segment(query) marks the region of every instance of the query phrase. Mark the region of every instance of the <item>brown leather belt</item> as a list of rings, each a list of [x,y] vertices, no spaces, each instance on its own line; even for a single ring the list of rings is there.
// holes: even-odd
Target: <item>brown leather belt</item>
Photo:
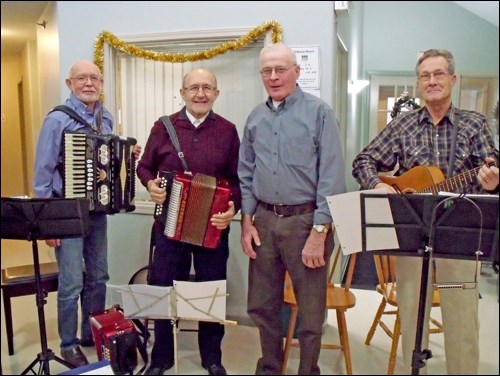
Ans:
[[[272,212],[276,215],[280,217],[286,217],[296,215],[304,214],[313,212],[316,208],[316,203],[310,203],[295,205],[274,205],[259,201],[259,205],[265,209]]]

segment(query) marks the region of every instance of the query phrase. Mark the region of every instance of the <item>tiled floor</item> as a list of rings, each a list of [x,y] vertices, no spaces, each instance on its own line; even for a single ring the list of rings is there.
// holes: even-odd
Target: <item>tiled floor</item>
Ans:
[[[370,347],[363,343],[381,297],[375,291],[354,289],[357,300],[356,306],[347,312],[347,321],[354,374],[374,375],[386,373],[390,344],[390,339],[380,329],[376,332]],[[9,357],[8,353],[4,319],[2,319],[1,357],[3,374],[20,374],[36,357],[41,350],[37,312],[34,296],[13,298],[13,313],[15,354]],[[480,338],[481,352],[480,374],[499,375],[499,315],[498,292],[498,274],[494,273],[489,265],[483,265],[481,284],[480,316],[481,328]],[[229,374],[254,374],[256,361],[260,355],[258,332],[253,326],[226,326],[226,334],[223,344],[223,362]],[[207,374],[200,364],[195,332],[180,332],[178,336],[179,346],[179,355],[178,370],[179,374],[193,375]],[[56,293],[50,293],[44,308],[49,348],[53,349],[59,356],[56,314]],[[446,374],[442,334],[431,336],[430,348],[434,357],[428,360],[428,374]],[[322,350],[320,357],[320,366],[323,374],[346,374],[343,356],[338,350]],[[337,338],[335,313],[329,312],[324,341]],[[287,374],[296,374],[298,365],[298,349],[292,349]],[[49,363],[51,374],[57,374],[68,369],[52,359]],[[91,363],[98,360],[93,348],[83,348]],[[401,373],[402,356],[399,349],[395,373]],[[174,367],[164,374],[175,374]]]

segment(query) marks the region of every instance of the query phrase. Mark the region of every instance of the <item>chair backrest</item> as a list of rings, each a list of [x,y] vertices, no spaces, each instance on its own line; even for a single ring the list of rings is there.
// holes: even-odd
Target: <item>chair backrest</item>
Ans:
[[[379,283],[377,287],[377,291],[382,294],[385,298],[391,305],[395,306],[397,305],[396,288],[396,269],[395,265],[396,257],[389,255],[378,255],[373,255],[375,263],[378,280]]]
[[[384,294],[389,303],[393,304],[397,304],[396,291],[397,282],[395,262],[396,262],[396,256],[390,255],[374,255],[377,274],[379,282],[380,292]],[[434,292],[432,304],[435,308],[440,305],[440,297],[439,290],[436,288]]]
[[[395,256],[385,255],[374,255],[374,257],[379,284],[385,289],[387,284],[396,282]]]
[[[344,284],[344,290],[349,291],[352,281],[357,257],[356,252],[347,256],[348,258],[341,269],[342,273],[346,272],[347,274]],[[342,254],[342,248],[340,242],[337,241],[335,248],[332,255],[333,259],[328,277],[328,284],[334,285],[333,281],[335,273],[337,270],[337,266],[340,259],[340,255]],[[333,235],[335,235],[335,227],[332,227],[333,231]],[[343,270],[345,265],[347,265],[347,270]],[[340,280],[344,280],[341,277]]]

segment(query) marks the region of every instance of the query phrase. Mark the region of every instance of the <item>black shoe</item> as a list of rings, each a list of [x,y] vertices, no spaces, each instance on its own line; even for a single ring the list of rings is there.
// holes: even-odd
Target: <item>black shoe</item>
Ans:
[[[173,367],[174,363],[174,360],[170,360],[162,367],[163,366],[150,365],[150,367],[146,370],[144,374],[147,375],[163,375],[163,373]]]
[[[82,339],[80,342],[80,345],[84,347],[94,347],[95,345],[94,341],[92,340],[94,339],[86,340]]]
[[[202,366],[203,368],[208,370],[208,374],[211,375],[227,375],[226,369],[224,367],[221,363],[211,363],[207,365],[207,364],[202,363]]]
[[[75,367],[79,367],[88,364],[88,361],[86,357],[81,350],[79,346],[66,350],[61,350],[61,355],[63,359],[67,362],[71,364]]]

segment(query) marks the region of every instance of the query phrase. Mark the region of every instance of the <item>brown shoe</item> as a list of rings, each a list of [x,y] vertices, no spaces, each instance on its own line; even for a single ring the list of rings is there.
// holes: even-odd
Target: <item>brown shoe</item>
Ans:
[[[79,367],[88,364],[88,361],[86,357],[81,350],[79,346],[66,350],[61,350],[61,355],[64,360],[71,364],[75,367]]]

